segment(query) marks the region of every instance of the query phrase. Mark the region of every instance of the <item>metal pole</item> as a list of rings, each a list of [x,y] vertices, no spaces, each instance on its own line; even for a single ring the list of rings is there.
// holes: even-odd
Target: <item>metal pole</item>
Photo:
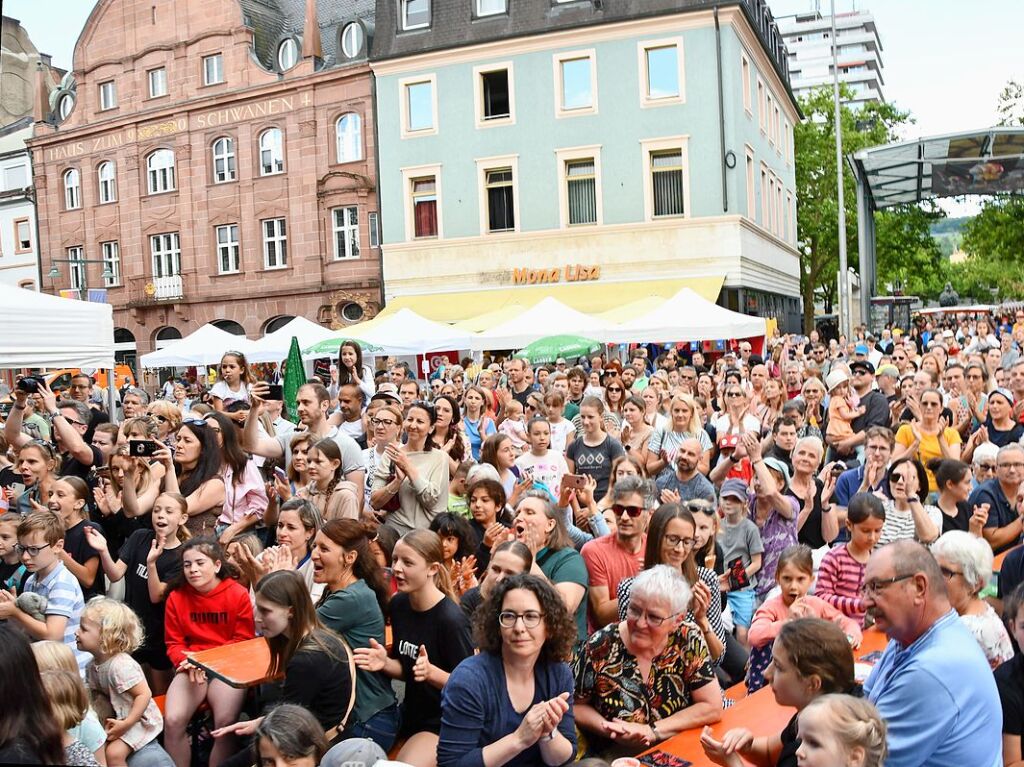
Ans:
[[[831,0],[831,31],[834,75],[833,81],[835,135],[836,143],[838,223],[839,271],[839,310],[840,330],[849,341],[851,337],[848,267],[843,174],[841,110],[840,103],[837,35],[836,30],[835,0]]]

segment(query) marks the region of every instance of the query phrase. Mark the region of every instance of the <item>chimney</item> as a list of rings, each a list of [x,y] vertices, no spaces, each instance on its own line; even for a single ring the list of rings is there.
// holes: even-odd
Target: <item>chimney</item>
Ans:
[[[316,0],[306,0],[305,18],[302,53],[303,57],[323,58],[322,45],[316,7]]]
[[[42,61],[37,61],[36,76],[36,93],[33,102],[33,118],[34,122],[46,122],[50,112],[49,97],[47,82],[47,71]]]

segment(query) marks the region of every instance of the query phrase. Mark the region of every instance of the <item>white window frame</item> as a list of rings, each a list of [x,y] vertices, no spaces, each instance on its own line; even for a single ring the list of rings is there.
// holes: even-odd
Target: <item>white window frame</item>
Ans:
[[[147,71],[148,90],[149,98],[158,98],[168,95],[167,71],[165,67],[158,67]],[[154,84],[160,84],[162,88],[155,88]]]
[[[335,122],[336,152],[336,162],[340,164],[362,161],[364,157],[362,134],[362,118],[360,113],[353,111],[340,114]],[[353,131],[347,131],[344,135],[341,129],[342,121],[347,118],[354,118],[356,127],[354,142],[348,141],[353,145],[349,148],[355,150],[355,156],[346,156],[343,152],[343,136],[349,136]]]
[[[477,198],[479,202],[479,231],[481,236],[494,237],[506,236],[520,231],[522,224],[520,214],[520,197],[518,163],[519,154],[514,154],[476,159],[477,175]],[[497,171],[510,167],[512,174],[512,184],[514,228],[493,232],[489,231],[489,213],[487,189],[487,171]]]
[[[762,161],[760,164],[760,215],[758,223],[765,231],[770,231],[770,208],[769,171],[766,164]]]
[[[560,228],[565,229],[585,228],[603,225],[603,209],[601,145],[588,145],[555,150],[557,166],[559,189],[559,206]],[[594,165],[596,205],[597,221],[592,223],[569,224],[568,186],[567,163],[581,160],[593,160]]]
[[[690,218],[692,213],[693,199],[690,194],[690,169],[688,148],[689,134],[642,140],[640,140],[641,156],[644,186],[644,202],[645,222],[655,222],[667,220],[674,221]],[[679,150],[681,154],[683,177],[684,211],[682,215],[654,217],[653,174],[651,168],[651,154],[670,150]]]
[[[4,191],[22,189],[26,188],[30,185],[29,178],[28,168],[26,164],[22,163],[21,164],[11,165],[4,169],[4,179],[2,188]]]
[[[597,57],[595,49],[591,48],[563,52],[554,54],[552,58],[554,82],[554,103],[556,119],[568,118],[586,115],[596,115],[599,111],[599,90],[597,76]],[[563,84],[562,68],[563,62],[579,60],[589,59],[590,67],[591,101],[590,106],[567,109],[563,107]]]
[[[216,261],[218,274],[236,274],[240,272],[240,227],[236,222],[231,224],[219,225],[215,227],[214,238],[216,253]],[[234,267],[229,269],[224,269],[224,256]],[[225,242],[220,241],[222,229],[228,237]]]
[[[751,90],[752,86],[751,69],[750,61],[748,57],[745,53],[741,53],[741,84],[743,92],[743,106],[746,113],[749,118],[753,118],[752,105],[752,95]]]
[[[333,248],[333,257],[335,261],[350,260],[358,259],[361,255],[361,243],[359,227],[359,207],[354,205],[336,207],[331,209],[331,229]],[[338,234],[344,234],[344,252],[339,251]],[[351,212],[355,212],[355,223],[351,223],[349,219]],[[338,225],[338,213],[342,214],[342,226]]]
[[[176,157],[173,150],[166,148],[161,148],[149,153],[146,157],[147,189],[148,194],[159,194],[176,191]],[[169,166],[152,167],[150,162],[159,155],[166,156],[163,152],[169,154],[171,161]]]
[[[210,86],[220,84],[225,82],[223,59],[223,53],[219,52],[202,57],[203,77],[204,86]]]
[[[275,126],[267,128],[260,132],[257,138],[258,144],[258,159],[260,176],[269,176],[278,175],[284,173],[286,168],[285,163],[284,134],[283,130]],[[267,165],[264,161],[263,152],[273,152],[275,148],[272,144],[266,147],[264,145],[264,139],[275,132],[279,138],[276,147],[280,154],[279,160],[275,163],[273,155],[271,155],[271,170],[267,171]],[[276,165],[280,166],[275,168]]]
[[[398,81],[400,116],[400,138],[405,139],[439,134],[438,120],[439,116],[438,105],[437,82],[436,74],[432,73],[416,77],[403,78]],[[432,120],[432,127],[410,130],[409,87],[425,83],[429,83],[431,87],[431,98]]]
[[[30,219],[26,217],[18,218],[13,220],[14,238],[14,253],[19,254],[32,252],[33,248],[33,239],[32,224]],[[25,226],[26,237],[22,238],[21,227]],[[27,241],[27,245],[22,244]]]
[[[781,111],[777,102],[772,99],[772,138],[778,155],[782,156],[781,125]]]
[[[181,263],[180,234],[175,232],[150,235],[151,264],[152,276],[157,279],[181,275]]]
[[[475,118],[475,128],[482,129],[501,126],[515,125],[516,120],[514,67],[512,61],[504,61],[475,67],[473,71]],[[509,98],[509,115],[505,117],[485,118],[484,111],[484,75],[505,70],[507,75]]]
[[[758,123],[759,129],[762,134],[766,134],[766,103],[765,98],[766,92],[764,84],[759,75],[756,79],[758,118]]]
[[[637,42],[639,81],[640,107],[645,108],[683,104],[686,100],[685,75],[685,66],[683,40],[681,36]],[[650,90],[648,51],[671,47],[676,49],[677,64],[678,94],[665,97],[651,97]]]
[[[380,217],[379,212],[375,211],[368,212],[368,233],[369,245],[371,249],[379,248],[381,243]]]
[[[108,111],[117,107],[116,85],[114,79],[99,83],[98,87],[100,108],[99,111]]]
[[[69,272],[69,284],[72,290],[81,290],[85,287],[87,278],[86,268],[87,266],[84,262],[84,250],[82,246],[75,246],[66,248],[66,254],[68,262]]]
[[[279,42],[276,54],[276,60],[278,67],[281,72],[285,72],[295,67],[301,59],[299,48],[298,44],[294,38],[288,37],[283,39]],[[289,51],[293,60],[286,65],[284,59],[285,50]]]
[[[402,31],[410,31],[420,29],[425,29],[431,27],[433,11],[431,0],[427,0],[427,22],[418,24],[411,24],[407,23],[407,8],[409,0],[398,0],[399,22]]]
[[[493,11],[486,11],[481,10],[481,4],[486,0],[475,0],[475,16],[478,18],[486,18],[498,15],[507,14],[509,0],[500,0],[503,6],[501,10]]]
[[[287,226],[285,217],[265,219],[260,220],[260,226],[263,245],[263,264],[265,270],[278,270],[287,268],[288,264],[287,239]],[[270,264],[270,244],[276,245],[275,264]],[[268,224],[272,225],[274,232],[268,233]]]
[[[76,99],[71,93],[65,93],[59,98],[57,106],[58,116],[61,121],[66,120],[70,115],[76,104]]]
[[[82,205],[81,192],[81,178],[80,171],[76,168],[69,168],[62,174],[64,194],[65,210],[71,210],[80,209]]]
[[[115,203],[117,198],[116,165],[112,160],[105,160],[98,165],[97,172],[99,203],[104,204]],[[104,175],[106,170],[109,170],[109,176]]]
[[[220,184],[232,182],[237,179],[237,164],[233,136],[222,135],[215,139],[211,147],[213,178],[213,183]]]
[[[355,59],[365,48],[367,38],[365,30],[361,24],[357,21],[351,21],[343,27],[340,40],[340,46],[344,57],[350,60]],[[355,52],[350,54],[347,48],[350,41],[350,30],[356,30],[359,44]]]
[[[403,198],[404,241],[411,242],[426,240],[440,240],[444,239],[443,216],[442,168],[441,164],[429,164],[427,165],[401,167]],[[436,236],[417,238],[415,234],[415,217],[413,199],[413,184],[414,180],[433,176],[435,180],[436,190],[437,232]]]
[[[748,143],[745,147],[746,195],[747,207],[746,216],[752,221],[756,222],[756,161],[754,149]]]
[[[112,272],[112,277],[104,278],[104,285],[108,288],[121,286],[121,263],[119,245],[118,241],[105,241],[100,243],[101,249],[101,255],[105,268]]]

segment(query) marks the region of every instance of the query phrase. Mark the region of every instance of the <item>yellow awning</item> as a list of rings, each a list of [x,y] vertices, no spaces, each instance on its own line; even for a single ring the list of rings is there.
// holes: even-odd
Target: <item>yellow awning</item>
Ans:
[[[403,308],[408,308],[427,318],[441,322],[454,323],[462,329],[479,332],[502,323],[546,297],[550,296],[577,310],[617,322],[625,321],[652,307],[643,303],[653,298],[669,298],[684,287],[688,287],[709,301],[716,302],[725,276],[712,276],[685,279],[624,282],[600,282],[567,284],[400,296],[390,299],[383,314],[389,314]]]

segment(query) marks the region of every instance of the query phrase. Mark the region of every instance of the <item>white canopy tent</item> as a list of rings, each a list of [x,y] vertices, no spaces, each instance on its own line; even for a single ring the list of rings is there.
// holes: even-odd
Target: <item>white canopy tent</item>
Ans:
[[[551,297],[546,297],[533,306],[507,321],[470,338],[468,348],[475,350],[521,348],[536,340],[555,334],[581,335],[591,338],[604,340],[614,333],[616,326],[599,318],[576,310]]]
[[[381,348],[381,355],[414,355],[437,351],[468,349],[476,334],[425,318],[410,309],[404,308],[392,314],[376,317],[366,322],[355,325],[333,334],[340,341],[349,337]]]
[[[277,330],[265,335],[259,340],[252,342],[247,358],[251,362],[279,362],[287,358],[290,348],[292,337],[297,337],[300,349],[306,348],[335,335],[336,331],[326,328],[303,317],[297,316]]]
[[[617,343],[688,341],[765,337],[766,323],[764,318],[731,311],[705,299],[689,288],[684,287],[673,296],[643,315],[593,336]]]
[[[235,335],[210,324],[206,324],[187,336],[161,349],[142,356],[138,362],[143,368],[183,367],[197,365],[215,365],[228,350],[240,351],[248,357],[252,349],[253,342],[244,336]]]
[[[38,367],[43,368],[81,367],[86,368],[112,368],[114,364],[114,332],[112,308],[109,304],[94,303],[68,299],[0,284],[0,368]]]

